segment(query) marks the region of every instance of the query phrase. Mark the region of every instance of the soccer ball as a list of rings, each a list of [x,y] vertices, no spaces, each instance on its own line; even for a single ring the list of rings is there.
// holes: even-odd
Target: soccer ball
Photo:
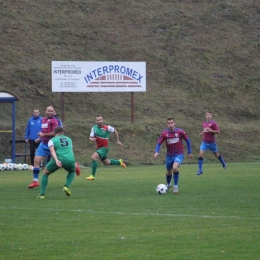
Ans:
[[[167,186],[164,184],[159,184],[156,188],[157,193],[161,195],[166,194],[168,190]]]
[[[13,163],[8,163],[7,166],[7,170],[14,170]]]
[[[29,168],[28,164],[24,164],[22,165],[23,169],[24,170],[28,170],[28,166]]]
[[[23,169],[23,165],[21,164],[17,164],[17,170],[22,170]]]
[[[17,164],[13,163],[13,170],[17,170]]]
[[[2,171],[6,170],[6,164],[0,164],[0,170]]]

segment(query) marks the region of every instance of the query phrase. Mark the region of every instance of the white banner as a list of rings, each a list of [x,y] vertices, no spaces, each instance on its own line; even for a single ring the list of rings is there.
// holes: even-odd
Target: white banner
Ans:
[[[72,61],[52,61],[52,92],[146,92],[146,62],[94,62]]]

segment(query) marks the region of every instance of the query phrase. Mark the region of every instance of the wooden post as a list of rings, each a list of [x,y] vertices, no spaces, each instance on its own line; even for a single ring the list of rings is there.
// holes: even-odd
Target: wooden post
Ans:
[[[61,103],[62,117],[62,121],[63,123],[65,119],[64,110],[64,95],[65,97],[64,92],[61,92],[61,98],[62,102]]]
[[[131,123],[135,122],[134,121],[134,92],[131,92]]]

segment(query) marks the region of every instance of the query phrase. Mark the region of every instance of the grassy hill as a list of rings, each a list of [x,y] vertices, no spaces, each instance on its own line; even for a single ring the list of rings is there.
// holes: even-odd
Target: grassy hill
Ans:
[[[160,158],[154,162],[152,157],[159,132],[166,126],[166,117],[175,116],[178,127],[184,128],[192,140],[194,158],[191,162],[196,164],[200,141],[199,132],[207,110],[211,110],[221,129],[221,135],[217,137],[220,151],[228,161],[259,161],[259,128],[260,78],[259,74],[260,64],[260,2],[253,0],[236,0],[230,1],[218,0],[176,1],[158,0],[131,1],[107,0],[102,1],[62,0],[51,1],[41,0],[27,1],[9,0],[0,2],[0,25],[1,29],[0,46],[0,89],[10,91],[19,96],[20,100],[17,104],[17,137],[23,137],[25,126],[34,108],[39,108],[43,116],[47,105],[53,105],[56,111],[61,115],[61,94],[51,92],[51,60],[93,61],[147,61],[147,93],[135,93],[135,121],[131,124],[131,100],[130,93],[65,93],[65,113],[64,124],[67,132],[74,140],[75,152],[80,162],[90,163],[90,156],[96,148],[88,139],[90,128],[95,122],[95,115],[102,113],[107,124],[117,127],[125,148],[116,147],[113,137],[110,157],[121,157],[131,164],[150,163],[162,163],[164,159],[163,148]],[[10,129],[10,107],[6,104],[0,104],[1,129]],[[7,141],[11,134],[1,134],[1,160],[7,156],[9,149]],[[207,161],[215,161],[212,155],[206,155]]]

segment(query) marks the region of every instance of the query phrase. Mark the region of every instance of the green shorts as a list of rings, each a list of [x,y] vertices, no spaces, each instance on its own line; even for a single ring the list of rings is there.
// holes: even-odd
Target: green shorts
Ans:
[[[75,161],[73,160],[74,161],[68,160],[64,160],[60,162],[62,163],[62,167],[63,168],[68,172],[71,173],[71,172],[75,172]],[[59,169],[61,168],[57,166],[55,160],[52,158],[48,163],[46,166],[47,170],[51,173],[52,173],[58,170]]]
[[[107,156],[109,152],[109,148],[101,147],[103,148],[99,148],[96,152],[99,154],[101,161],[102,161],[108,158]]]

